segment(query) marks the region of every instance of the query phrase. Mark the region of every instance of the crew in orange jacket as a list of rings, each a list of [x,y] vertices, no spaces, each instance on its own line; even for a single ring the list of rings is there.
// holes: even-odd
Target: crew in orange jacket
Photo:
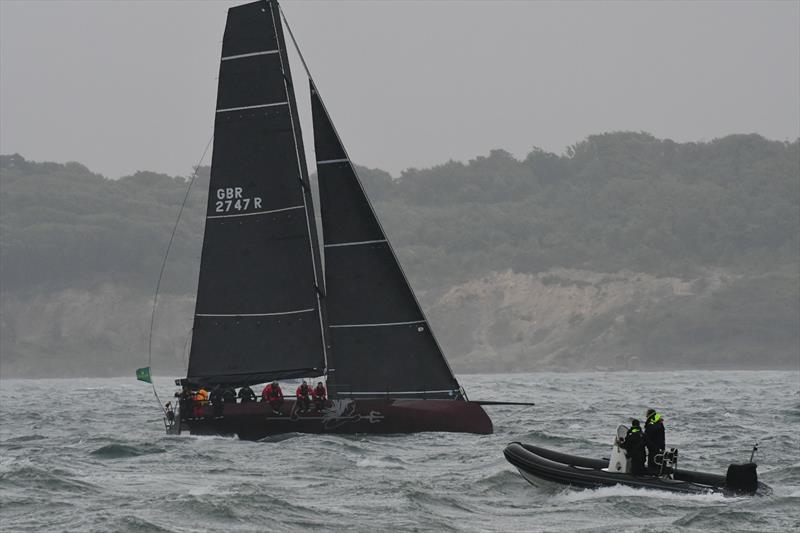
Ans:
[[[199,418],[203,416],[203,407],[208,404],[209,394],[205,388],[202,387],[194,393],[194,403],[193,414],[195,418]]]

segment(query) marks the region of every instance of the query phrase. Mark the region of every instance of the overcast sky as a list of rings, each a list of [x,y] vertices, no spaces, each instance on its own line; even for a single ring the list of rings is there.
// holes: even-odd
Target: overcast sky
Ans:
[[[328,108],[352,158],[361,164],[383,168],[397,175],[403,168],[428,166],[452,159],[465,161],[499,147],[523,158],[533,145],[557,152],[591,134],[615,130],[642,130],[679,141],[706,140],[732,133],[759,133],[771,139],[794,140],[800,133],[800,1],[770,2],[467,2],[286,1],[282,4]],[[0,151],[36,160],[78,161],[112,178],[143,170],[186,175],[199,158],[212,133],[220,49],[227,8],[238,1],[27,2],[0,0]],[[293,66],[298,89],[306,93],[300,67]]]

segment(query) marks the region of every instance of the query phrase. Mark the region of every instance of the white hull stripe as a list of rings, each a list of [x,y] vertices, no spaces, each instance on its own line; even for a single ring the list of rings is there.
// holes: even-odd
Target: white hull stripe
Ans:
[[[217,109],[216,112],[219,113],[237,111],[253,109],[265,108],[286,105],[290,102],[287,101],[285,102],[281,102],[266,104],[255,105],[249,106],[235,107],[231,108]]]
[[[257,56],[264,55],[268,55],[275,54],[279,53],[279,50],[274,50],[264,51],[249,53],[241,54],[229,56],[222,57],[221,60],[222,61],[234,60],[239,59]]]
[[[325,248],[333,247],[352,246],[362,245],[367,244],[380,243],[387,242],[386,239],[378,239],[380,240],[358,241],[341,243],[327,244],[324,245]]]
[[[222,215],[212,215],[205,217],[208,219],[229,218],[234,217],[251,216],[262,215],[293,210],[300,209],[304,209],[303,205],[285,208],[272,210],[247,213],[238,213]]]
[[[420,324],[425,323],[425,320],[418,320],[416,321],[401,322],[387,323],[379,323],[357,324],[335,325],[329,325],[330,328],[343,328],[366,327],[393,326],[403,325]]]
[[[349,159],[345,158],[343,159],[335,159],[327,160],[317,161],[317,165],[330,164],[340,163],[345,162],[349,162]]]
[[[296,314],[316,311],[316,307],[307,309],[292,311],[281,312],[263,313],[241,314],[204,314],[198,313],[194,316],[201,317],[255,317],[274,316]]]

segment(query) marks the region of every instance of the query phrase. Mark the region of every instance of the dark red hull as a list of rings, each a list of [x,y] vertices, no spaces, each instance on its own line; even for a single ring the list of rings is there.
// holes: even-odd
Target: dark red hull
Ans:
[[[256,440],[272,435],[287,433],[337,433],[341,434],[364,433],[381,434],[431,432],[459,432],[481,434],[491,434],[493,430],[492,422],[481,406],[467,401],[425,399],[427,400],[368,399],[329,401],[326,407],[319,412],[312,408],[307,414],[298,412],[295,400],[286,400],[278,415],[265,403],[238,404],[225,406],[222,416],[214,416],[210,407],[203,407],[197,412],[197,416],[182,420],[174,432],[186,431],[196,435],[235,435],[244,440]]]

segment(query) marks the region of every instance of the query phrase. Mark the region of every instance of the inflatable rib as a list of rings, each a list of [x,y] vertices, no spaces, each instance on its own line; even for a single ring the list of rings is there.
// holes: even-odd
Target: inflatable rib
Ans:
[[[570,455],[528,444],[513,442],[504,449],[505,458],[519,470],[520,474],[529,482],[534,485],[553,483],[586,488],[595,488],[618,485],[685,493],[721,493],[725,495],[762,495],[770,493],[772,489],[757,480],[756,465],[752,462],[739,465],[733,464],[729,466],[726,475],[722,475],[671,468],[666,469],[662,475],[632,475],[625,466],[618,469],[613,468],[614,459],[593,459]]]

